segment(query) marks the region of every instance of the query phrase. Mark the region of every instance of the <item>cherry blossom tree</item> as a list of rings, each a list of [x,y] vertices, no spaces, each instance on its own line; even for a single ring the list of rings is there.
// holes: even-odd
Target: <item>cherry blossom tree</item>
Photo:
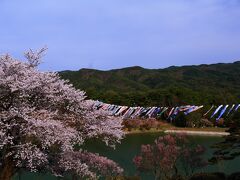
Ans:
[[[111,116],[106,112],[93,109],[93,102],[90,100],[86,100],[85,92],[76,89],[66,81],[61,79],[57,72],[40,72],[37,68],[46,49],[42,49],[36,52],[31,50],[25,54],[27,61],[25,62],[14,59],[9,55],[0,56],[0,155],[0,179],[9,179],[17,172],[21,169],[33,171],[49,171],[58,176],[62,176],[69,173],[81,178],[87,178],[94,179],[101,175],[103,176],[123,173],[122,169],[113,161],[87,151],[82,146],[87,139],[97,138],[105,142],[107,146],[113,146],[121,140],[123,136],[122,127],[122,120]]]
[[[203,160],[201,156],[205,151],[203,147],[199,145],[195,147],[190,147],[187,139],[185,135],[165,135],[155,140],[154,144],[150,145],[151,144],[142,145],[140,154],[134,157],[133,161],[139,172],[152,172],[157,180],[160,179],[178,179],[179,175],[179,169],[178,165],[180,164],[182,168],[185,172],[187,176],[194,172],[194,170],[201,168],[207,165],[207,162]]]

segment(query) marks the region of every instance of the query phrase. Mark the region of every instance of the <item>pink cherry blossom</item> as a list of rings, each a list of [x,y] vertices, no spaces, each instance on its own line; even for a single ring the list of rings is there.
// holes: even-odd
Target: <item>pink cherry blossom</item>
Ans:
[[[92,108],[93,102],[86,99],[85,91],[77,90],[65,80],[61,79],[57,72],[40,72],[37,68],[45,49],[39,51],[35,52],[31,50],[25,54],[27,62],[20,61],[13,58],[9,55],[0,56],[0,151],[1,155],[0,160],[0,178],[7,178],[5,171],[10,166],[12,167],[10,175],[22,168],[34,171],[45,168],[57,175],[62,175],[69,170],[80,177],[94,177],[114,173],[121,173],[122,169],[117,166],[117,164],[108,159],[92,153],[84,151],[82,148],[76,148],[76,146],[81,147],[86,140],[92,138],[97,138],[103,141],[108,145],[112,147],[121,140],[123,136],[122,127],[120,118],[113,117],[104,111],[99,111]]]
[[[207,165],[205,161],[200,157],[205,151],[203,147],[198,145],[195,147],[189,147],[187,143],[189,142],[185,135],[165,135],[156,139],[152,145],[148,144],[146,145],[142,145],[140,154],[134,157],[133,161],[138,171],[143,172],[151,172],[155,175],[155,179],[174,179],[174,176],[180,175],[178,173],[177,161],[184,169],[187,176],[195,170],[203,167]]]

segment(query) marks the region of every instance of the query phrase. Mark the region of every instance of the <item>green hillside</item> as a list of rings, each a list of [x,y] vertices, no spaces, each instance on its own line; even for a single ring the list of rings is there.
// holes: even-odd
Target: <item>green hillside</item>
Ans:
[[[104,71],[89,69],[82,69],[78,71],[64,71],[60,72],[61,77],[65,79],[69,79],[72,84],[76,87],[86,91],[89,98],[101,100],[105,102],[124,105],[158,106],[165,105],[172,106],[170,105],[189,104],[207,104],[236,103],[240,103],[240,60],[234,63],[191,66],[176,67],[174,66],[163,69],[146,69],[136,66],[127,68]]]

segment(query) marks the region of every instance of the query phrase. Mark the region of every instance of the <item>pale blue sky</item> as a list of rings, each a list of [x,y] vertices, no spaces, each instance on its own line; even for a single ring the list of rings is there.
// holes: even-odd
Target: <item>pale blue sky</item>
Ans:
[[[18,58],[23,58],[22,53],[29,48],[39,48],[47,45],[49,49],[41,66],[41,70],[64,70],[68,69],[75,70],[82,68],[108,69],[139,65],[148,68],[161,68],[174,65],[186,65],[208,63],[206,64],[221,62],[232,62],[240,59],[240,0],[40,0],[36,1],[30,0],[0,0],[0,55],[7,52]]]

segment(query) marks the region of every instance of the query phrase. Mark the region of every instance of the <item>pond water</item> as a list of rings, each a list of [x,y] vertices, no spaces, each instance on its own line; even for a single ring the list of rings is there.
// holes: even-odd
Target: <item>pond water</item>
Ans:
[[[153,143],[155,139],[162,135],[162,133],[146,133],[142,134],[130,134],[125,137],[120,144],[117,145],[115,150],[111,148],[107,147],[101,142],[91,141],[87,143],[87,149],[92,152],[96,152],[113,160],[119,164],[124,170],[124,174],[131,176],[136,175],[136,170],[132,161],[135,155],[136,155],[140,152],[140,148],[142,144],[149,144]],[[214,165],[210,165],[200,171],[207,172],[223,172],[229,174],[234,172],[239,171],[239,167],[240,157],[236,158],[236,159],[228,161],[223,161],[222,163]],[[209,147],[212,145],[223,140],[223,137],[195,136],[189,136],[190,142],[205,146],[207,150],[205,156],[203,157],[207,159],[211,157],[213,150]],[[45,174],[31,173],[21,173],[21,180],[56,180],[59,178],[49,175]],[[141,175],[143,179],[152,179],[152,176],[144,174],[145,175]],[[20,178],[17,176],[12,179],[17,180]],[[64,178],[65,180],[70,179],[68,178]]]

